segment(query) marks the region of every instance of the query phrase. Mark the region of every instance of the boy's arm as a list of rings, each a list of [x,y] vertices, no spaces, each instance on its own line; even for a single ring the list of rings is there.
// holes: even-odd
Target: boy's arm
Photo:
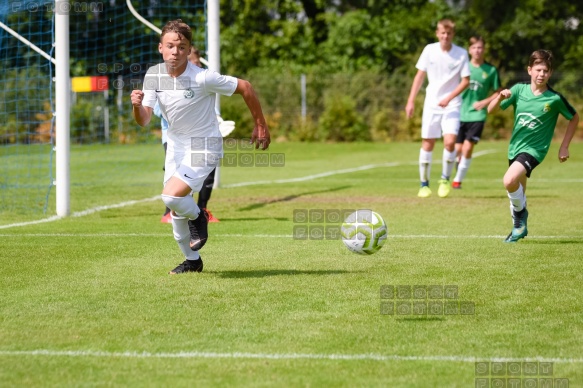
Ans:
[[[502,89],[502,88],[497,89],[492,95],[483,100],[474,103],[474,109],[478,111],[488,107],[491,101],[496,98]]]
[[[441,100],[438,104],[440,107],[444,108],[448,105],[450,101],[463,92],[469,85],[470,81],[470,77],[468,75],[467,77],[463,77],[461,81],[455,89],[445,98]]]
[[[270,143],[270,135],[268,127],[265,120],[259,100],[252,85],[247,80],[238,79],[237,87],[234,94],[240,94],[243,98],[250,111],[254,120],[254,127],[251,138],[251,143],[256,144],[256,148],[260,148],[263,150],[267,149]]]
[[[496,112],[495,111],[499,108],[501,101],[510,97],[512,92],[508,89],[504,89],[506,90],[503,90],[489,103],[488,108],[488,113]]]
[[[133,90],[131,94],[131,100],[133,108],[133,115],[137,124],[143,127],[149,124],[151,117],[153,109],[149,107],[143,106],[142,103],[144,96],[144,92],[140,90]]]
[[[578,112],[573,117],[569,122],[566,132],[559,150],[558,156],[561,163],[565,162],[569,157],[569,152],[568,148],[573,137],[576,131],[578,125],[579,119]]]
[[[406,106],[406,114],[407,118],[412,118],[413,116],[415,103],[415,99],[425,79],[426,72],[422,71],[423,70],[418,70],[416,75],[415,75]]]

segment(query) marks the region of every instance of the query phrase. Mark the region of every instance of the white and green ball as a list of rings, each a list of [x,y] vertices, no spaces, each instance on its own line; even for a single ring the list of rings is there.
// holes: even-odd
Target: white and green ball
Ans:
[[[355,253],[364,254],[373,254],[380,250],[385,243],[388,235],[388,229],[386,223],[380,215],[372,210],[362,209],[354,212],[347,217],[341,227],[341,233],[342,239],[347,248]]]

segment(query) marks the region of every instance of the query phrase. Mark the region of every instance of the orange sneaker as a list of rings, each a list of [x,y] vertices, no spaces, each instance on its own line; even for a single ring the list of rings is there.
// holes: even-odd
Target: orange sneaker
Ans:
[[[164,214],[161,219],[160,222],[163,223],[172,223],[172,220],[170,212]]]
[[[461,182],[457,182],[455,181],[452,183],[452,187],[455,189],[461,189]]]
[[[204,209],[207,211],[208,217],[208,222],[220,222],[220,220],[213,216],[213,215],[208,209]]]

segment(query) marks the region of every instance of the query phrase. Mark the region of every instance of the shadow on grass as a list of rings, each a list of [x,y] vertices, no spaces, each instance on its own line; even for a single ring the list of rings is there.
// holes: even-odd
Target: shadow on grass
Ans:
[[[400,318],[396,318],[397,321],[409,322],[410,321],[445,321],[445,317],[437,317],[422,316],[418,317],[410,317]]]
[[[238,209],[241,211],[248,211],[263,207],[269,204],[291,201],[297,198],[308,195],[318,194],[331,192],[343,190],[353,186],[345,185],[347,186],[342,186],[326,190],[310,191],[298,194],[285,196],[286,197],[276,198],[263,202],[252,204],[248,206]]]
[[[575,238],[577,237],[569,238],[559,238],[553,239],[555,238],[536,239],[536,236],[529,240],[527,236],[528,241],[525,238],[525,243],[531,244],[548,245],[552,245],[575,244],[583,244],[583,238]]]
[[[254,217],[232,218],[227,218],[221,217],[220,220],[221,222],[226,221],[230,222],[247,221],[263,221],[265,220],[286,221],[286,222],[291,220],[291,218],[285,217]]]
[[[332,270],[243,270],[241,271],[222,271],[213,272],[217,275],[222,278],[259,278],[273,276],[309,275],[323,276],[326,275],[333,275],[349,273],[353,273],[356,271]],[[209,273],[214,273],[212,272],[206,272]]]

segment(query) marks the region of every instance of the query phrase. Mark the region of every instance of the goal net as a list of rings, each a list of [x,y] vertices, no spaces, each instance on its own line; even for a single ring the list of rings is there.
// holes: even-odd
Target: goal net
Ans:
[[[70,72],[72,83],[70,130],[71,148],[86,147],[102,143],[130,144],[160,141],[159,127],[155,121],[145,130],[136,125],[131,115],[129,96],[133,88],[139,87],[149,64],[161,62],[158,50],[159,32],[147,24],[160,28],[169,20],[180,18],[193,27],[193,42],[206,56],[206,4],[205,0],[189,1],[164,1],[158,0],[136,1],[109,0],[102,2],[69,2],[70,38]],[[54,214],[54,189],[55,103],[54,62],[50,59],[55,57],[55,10],[53,1],[4,1],[0,5],[0,64],[3,70],[0,76],[0,160],[3,172],[0,176],[0,214],[8,212],[16,214],[44,212]],[[91,174],[94,185],[106,182],[108,176],[104,171],[102,176]]]

